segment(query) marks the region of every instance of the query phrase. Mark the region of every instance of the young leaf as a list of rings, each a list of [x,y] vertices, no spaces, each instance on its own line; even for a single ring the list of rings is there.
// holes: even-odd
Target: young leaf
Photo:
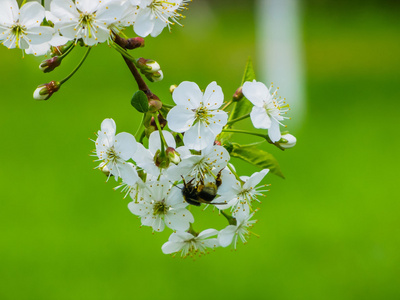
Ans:
[[[276,159],[273,156],[273,155],[260,149],[255,146],[243,146],[236,143],[232,143],[232,149],[230,155],[233,157],[239,158],[255,166],[259,167],[263,169],[270,169],[270,172],[284,179],[285,178]]]
[[[252,103],[245,98],[243,98],[238,102],[236,103],[234,111],[232,112],[232,116],[230,116],[230,120],[233,120],[238,118],[249,113],[251,113],[250,112],[252,108]],[[256,79],[255,77],[256,77],[253,66],[251,58],[249,58],[247,62],[245,70],[242,81],[241,86],[247,81],[252,81]]]
[[[141,113],[145,113],[149,111],[149,108],[148,99],[146,95],[143,91],[139,90],[133,96],[131,100],[131,104],[137,111]]]

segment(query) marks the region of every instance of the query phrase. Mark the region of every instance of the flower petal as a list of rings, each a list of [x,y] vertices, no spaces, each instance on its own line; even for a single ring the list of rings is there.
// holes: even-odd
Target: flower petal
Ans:
[[[135,139],[134,136],[128,133],[124,132],[120,133],[115,136],[114,146],[115,150],[120,157],[125,161],[133,157],[134,154],[137,148],[137,144]]]
[[[218,234],[218,231],[214,229],[207,229],[203,231],[196,237],[199,239],[205,239],[209,237],[214,236]]]
[[[269,129],[268,130],[268,135],[270,138],[272,142],[276,142],[280,140],[281,138],[281,134],[279,126],[279,123],[274,119],[271,120],[271,125]]]
[[[170,111],[167,116],[168,125],[170,129],[176,132],[184,132],[190,129],[195,119],[195,112],[194,112],[188,107],[187,107],[179,105],[174,107],[170,110]]]
[[[262,107],[254,106],[250,114],[251,120],[255,128],[264,129],[269,129],[271,125],[271,119],[267,113],[264,107]]]
[[[157,130],[152,133],[149,138],[149,151],[154,155],[155,155],[157,151],[161,149],[161,147],[160,132]],[[163,130],[162,132],[165,140],[167,144],[168,145],[164,147],[170,147],[175,148],[176,144],[175,140],[173,136],[170,132],[166,131]]]
[[[194,109],[198,108],[203,98],[203,94],[197,84],[193,82],[184,81],[175,89],[172,96],[174,101],[177,105],[181,105]]]
[[[203,123],[204,122],[196,122],[190,129],[185,132],[183,140],[184,144],[190,149],[191,149],[198,150],[196,151],[202,150],[211,145],[213,145],[216,136],[210,129],[208,125]]]
[[[37,2],[29,2],[22,6],[22,7],[20,11],[20,16],[19,20],[20,24],[27,27],[28,28],[34,26],[39,26],[43,20],[45,16],[45,10],[43,6],[42,6]]]
[[[218,240],[219,244],[223,247],[227,247],[228,246],[232,243],[234,236],[236,232],[237,226],[231,225],[229,225],[224,229],[219,232],[218,236]]]
[[[165,254],[169,254],[173,253],[178,252],[185,246],[185,243],[183,242],[171,242],[169,241],[164,244],[163,244],[162,248],[162,252]]]
[[[222,91],[222,88],[214,81],[208,85],[203,96],[202,101],[205,106],[210,109],[218,109],[222,104],[224,100],[224,95]]]
[[[262,83],[255,80],[252,82],[248,81],[244,83],[242,91],[245,97],[251,102],[255,105],[261,107],[264,105],[264,101],[266,101],[270,96],[270,94],[268,88]]]
[[[155,23],[155,17],[152,13],[151,9],[147,7],[139,11],[136,21],[134,25],[134,30],[136,34],[142,37],[145,37],[149,35],[153,30]]]
[[[0,17],[1,23],[7,25],[11,25],[18,20],[19,7],[17,1],[15,0],[1,0],[0,3]]]

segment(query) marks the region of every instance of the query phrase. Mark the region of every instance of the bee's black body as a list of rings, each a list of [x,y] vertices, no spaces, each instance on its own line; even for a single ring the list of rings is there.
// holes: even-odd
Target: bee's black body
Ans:
[[[184,180],[184,186],[182,190],[182,194],[186,201],[187,202],[192,205],[199,206],[203,203],[211,204],[209,203],[216,198],[217,192],[218,187],[220,186],[222,182],[220,178],[220,172],[215,182],[211,182],[206,184],[201,183],[196,186],[192,184],[193,179],[187,183]]]

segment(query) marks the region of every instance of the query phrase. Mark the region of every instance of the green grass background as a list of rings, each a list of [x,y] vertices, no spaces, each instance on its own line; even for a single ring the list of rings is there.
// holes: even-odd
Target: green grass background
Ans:
[[[40,59],[28,56],[23,59],[20,51],[0,48],[1,119],[0,178],[0,300],[129,299],[309,299],[400,299],[399,265],[399,160],[400,32],[397,5],[378,1],[355,5],[315,1],[304,7],[304,38],[307,74],[307,121],[299,128],[287,127],[298,136],[298,146],[283,153],[265,145],[280,161],[287,180],[268,175],[264,183],[272,183],[271,190],[260,206],[259,222],[253,230],[261,236],[234,251],[222,249],[196,260],[175,258],[162,254],[160,247],[167,239],[170,232],[152,235],[149,227],[139,228],[140,221],[127,210],[128,200],[112,190],[113,180],[106,184],[103,174],[91,169],[96,165],[88,155],[93,148],[91,140],[104,118],[114,118],[119,131],[135,132],[141,116],[128,104],[136,86],[119,55],[105,45],[96,48],[78,74],[47,102],[35,102],[31,94],[38,84],[63,78],[79,60],[84,50],[78,48],[55,73],[44,75],[37,68]],[[165,31],[159,38],[146,38],[147,46],[133,54],[155,59],[163,66],[165,81],[150,86],[164,101],[171,103],[168,86],[185,80],[196,81],[202,88],[215,79],[229,98],[240,82],[246,58],[255,55],[254,8],[245,3],[211,6],[211,12],[194,1],[185,21],[185,28],[174,27],[171,35]],[[224,227],[223,220],[210,210],[203,213],[196,211],[196,228]],[[237,170],[245,176],[258,169],[237,162]]]

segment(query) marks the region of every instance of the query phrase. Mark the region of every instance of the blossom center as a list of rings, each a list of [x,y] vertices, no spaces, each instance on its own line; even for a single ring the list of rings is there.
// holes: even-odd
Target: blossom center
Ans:
[[[207,108],[203,107],[200,107],[195,110],[195,122],[197,122],[199,121],[207,124],[208,125],[210,124],[209,120],[212,116],[209,112]]]
[[[17,23],[11,27],[11,35],[15,36],[15,43],[17,47],[19,47],[20,41],[20,39],[22,39],[25,33],[26,27],[21,25],[18,23]]]
[[[155,203],[153,207],[153,215],[164,215],[168,212],[169,208],[169,206],[167,206],[164,200],[163,200]]]
[[[119,158],[119,157],[114,147],[113,146],[109,148],[106,153],[108,160],[115,163]]]

